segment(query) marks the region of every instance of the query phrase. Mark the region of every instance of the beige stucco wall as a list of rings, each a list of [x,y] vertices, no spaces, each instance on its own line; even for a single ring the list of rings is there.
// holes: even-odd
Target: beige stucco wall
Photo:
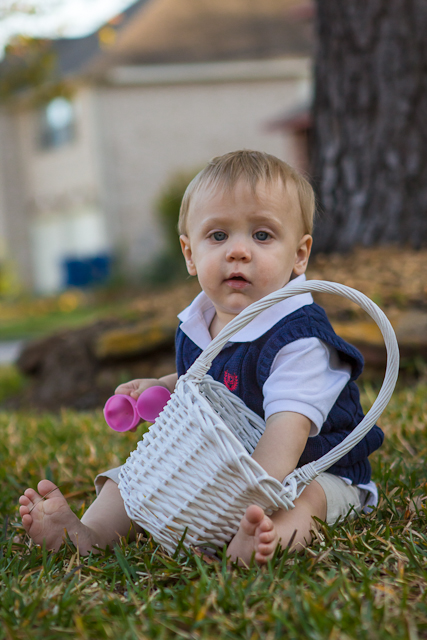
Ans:
[[[28,167],[28,177],[32,200],[33,213],[38,214],[74,206],[77,203],[97,202],[99,198],[99,176],[97,168],[95,124],[96,116],[93,109],[93,92],[87,88],[80,88],[73,100],[76,116],[76,136],[74,140],[57,148],[42,149],[38,141],[38,111],[27,111],[22,123],[23,149]]]
[[[44,149],[40,144],[40,113],[29,104],[17,102],[7,110],[2,110],[0,121],[0,249],[4,242],[6,259],[16,265],[16,271],[22,284],[41,293],[55,292],[63,285],[64,275],[62,264],[64,257],[95,253],[108,246],[105,230],[105,220],[100,203],[101,182],[98,167],[99,158],[97,150],[96,117],[94,110],[93,90],[80,88],[74,99],[76,118],[76,136],[74,140],[60,147]]]
[[[32,264],[29,249],[28,188],[27,171],[23,152],[22,127],[21,129],[22,115],[19,107],[8,106],[0,109],[0,188],[1,226],[0,230],[3,253],[2,257],[8,261],[9,266],[13,267],[17,277],[23,286],[31,288],[33,283],[32,272]]]
[[[97,254],[108,248],[105,227],[105,220],[100,202],[101,185],[97,144],[96,114],[94,108],[94,95],[92,89],[81,87],[73,99],[76,121],[76,138],[59,147],[42,148],[39,142],[40,130],[40,114],[35,110],[24,109],[19,118],[21,153],[26,175],[27,193],[25,208],[29,225],[29,250],[32,262],[33,288],[42,293],[52,293],[63,286],[64,278],[63,262],[65,258]]]
[[[6,255],[7,236],[6,235],[6,216],[5,197],[5,193],[4,178],[3,171],[0,171],[0,264],[5,259]],[[0,167],[2,167],[2,163],[4,159],[2,145],[0,145]],[[1,121],[4,116],[0,112],[0,133],[2,129],[2,125]]]
[[[176,171],[196,169],[203,166],[210,157],[243,147],[264,150],[292,162],[292,145],[279,133],[267,132],[267,123],[286,110],[291,110],[309,93],[310,79],[304,75],[300,78],[260,80],[186,83],[104,87],[99,89],[97,97],[105,187],[105,208],[108,218],[108,224],[117,247],[124,247],[127,265],[134,271],[147,262],[160,250],[162,240],[156,217],[155,202],[165,184]]]

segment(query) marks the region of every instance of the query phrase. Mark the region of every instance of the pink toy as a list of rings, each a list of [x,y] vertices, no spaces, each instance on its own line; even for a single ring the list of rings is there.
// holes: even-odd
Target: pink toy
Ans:
[[[137,401],[136,407],[139,415],[142,419],[150,422],[154,422],[170,398],[171,395],[168,389],[162,386],[153,386],[145,390],[140,396]]]
[[[136,407],[136,400],[130,396],[121,394],[117,394],[109,398],[104,408],[104,416],[107,423],[112,429],[119,432],[123,432],[133,428],[140,422],[140,417],[137,412]]]
[[[171,394],[165,387],[159,386],[155,386],[147,389],[141,394],[137,401],[130,396],[121,394],[113,395],[106,403],[104,409],[104,416],[107,423],[114,431],[123,432],[129,430],[136,426],[140,422],[141,418],[150,422],[154,422],[169,399]]]

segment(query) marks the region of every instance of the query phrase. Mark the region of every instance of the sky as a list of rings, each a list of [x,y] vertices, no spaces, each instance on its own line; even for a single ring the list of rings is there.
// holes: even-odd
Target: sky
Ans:
[[[0,50],[3,48],[9,38],[16,33],[24,33],[29,35],[45,37],[58,37],[67,36],[74,37],[86,35],[92,32],[115,15],[133,3],[133,0],[28,0],[25,4],[35,5],[39,10],[38,14],[30,15],[15,14],[0,20]],[[13,4],[12,0],[0,0],[0,9]]]

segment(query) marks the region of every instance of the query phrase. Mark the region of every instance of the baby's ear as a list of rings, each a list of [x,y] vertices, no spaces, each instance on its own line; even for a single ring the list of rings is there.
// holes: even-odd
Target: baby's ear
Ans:
[[[196,267],[194,261],[190,243],[190,239],[185,235],[181,235],[179,239],[180,241],[181,247],[186,263],[188,273],[193,276],[197,275]]]
[[[298,245],[295,257],[295,261],[293,271],[294,274],[298,275],[302,275],[306,270],[311,251],[312,245],[313,240],[311,235],[307,234],[303,236]]]

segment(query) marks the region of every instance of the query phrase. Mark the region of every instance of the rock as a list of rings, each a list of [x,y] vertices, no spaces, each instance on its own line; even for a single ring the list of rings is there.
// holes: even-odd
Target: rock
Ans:
[[[23,351],[17,362],[18,369],[30,378],[30,383],[20,403],[43,409],[57,410],[64,406],[84,410],[102,406],[120,382],[137,377],[159,377],[174,371],[174,329],[169,325],[154,321],[152,325],[143,325],[143,327],[123,326],[123,321],[113,320],[98,322],[90,326],[65,332],[30,343]]]
[[[395,331],[401,358],[427,357],[427,312],[414,309],[408,311],[391,313],[389,319]],[[364,357],[367,366],[382,367],[386,365],[386,351],[381,331],[374,321],[359,322],[354,321],[352,322],[332,322],[334,329],[336,333],[359,349]]]
[[[365,366],[376,368],[381,368],[385,366],[386,360],[386,351],[381,332],[375,322],[331,322],[336,333],[345,340],[359,349],[363,356],[365,362]]]
[[[156,321],[146,322],[135,326],[116,329],[102,333],[95,341],[94,348],[95,355],[98,360],[118,359],[121,360],[127,357],[131,357],[140,356],[157,350],[166,346],[173,346],[177,323],[176,317],[172,322]]]
[[[396,319],[393,324],[399,344],[403,351],[409,351],[427,358],[427,312],[414,309],[401,313]]]
[[[156,293],[146,293],[130,302],[125,317],[104,319],[85,327],[61,332],[27,344],[17,362],[18,369],[29,377],[29,385],[23,396],[17,401],[20,405],[52,410],[68,407],[83,410],[101,407],[119,384],[131,379],[149,377],[160,377],[175,371],[174,337],[178,323],[177,314],[190,303],[200,290],[196,280]]]
[[[24,404],[45,409],[56,410],[63,406],[68,406],[80,409],[88,409],[100,405],[106,394],[104,389],[100,389],[96,383],[96,378],[99,372],[99,365],[94,354],[93,343],[96,336],[101,332],[114,326],[114,321],[102,321],[88,327],[71,331],[64,332],[32,342],[24,349],[17,362],[18,370],[30,377],[30,383],[22,400]]]

